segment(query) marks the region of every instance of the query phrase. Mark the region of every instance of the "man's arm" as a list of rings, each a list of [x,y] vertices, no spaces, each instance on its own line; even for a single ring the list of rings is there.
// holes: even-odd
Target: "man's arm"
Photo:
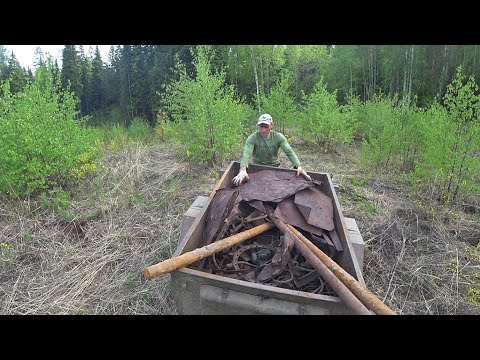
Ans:
[[[299,159],[298,158],[293,150],[290,146],[287,140],[283,134],[282,135],[283,138],[280,144],[281,147],[285,153],[292,163],[297,172],[296,176],[302,175],[306,180],[311,180],[311,178],[305,171],[300,163]]]
[[[284,152],[291,162],[294,167],[300,166],[300,162],[297,156],[291,147],[286,138],[283,134],[279,134],[280,136],[281,141],[280,142],[280,146]]]
[[[252,156],[254,147],[254,139],[253,134],[248,137],[244,146],[243,154],[241,159],[240,164],[241,169],[244,168],[245,171],[248,166],[248,163],[251,156]]]
[[[233,179],[233,183],[237,186],[239,186],[246,178],[248,182],[249,177],[247,172],[247,168],[249,160],[253,152],[254,145],[254,141],[253,134],[248,137],[244,146],[243,154],[240,163],[240,170],[238,174]]]

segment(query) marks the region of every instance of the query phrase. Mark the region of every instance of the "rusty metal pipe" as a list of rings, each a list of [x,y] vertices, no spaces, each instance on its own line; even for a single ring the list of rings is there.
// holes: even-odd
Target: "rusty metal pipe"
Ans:
[[[354,295],[369,309],[378,315],[395,315],[397,314],[366,288],[362,285],[352,276],[341,267],[332,259],[316,246],[293,226],[288,224],[286,226],[327,266],[345,286],[347,286]]]
[[[345,304],[349,308],[356,314],[363,315],[373,315],[365,306],[335,275],[298,237],[295,233],[293,233],[287,225],[273,215],[272,208],[264,204],[267,209],[267,214],[269,218],[281,232],[287,236],[291,236],[295,240],[295,245],[304,258],[315,268],[322,277],[332,288],[338,296]]]
[[[220,251],[224,250],[253,237],[258,235],[271,229],[275,226],[271,223],[265,223],[250,229],[223,239],[210,244],[185,253],[178,256],[158,263],[150,266],[144,269],[144,274],[145,278],[149,279],[177,270]]]
[[[356,314],[361,315],[372,315],[372,314],[333,273],[326,266],[304,243],[295,236],[293,236],[295,240],[295,245],[304,258],[313,266],[322,277],[332,288],[338,296],[345,304],[349,308]]]

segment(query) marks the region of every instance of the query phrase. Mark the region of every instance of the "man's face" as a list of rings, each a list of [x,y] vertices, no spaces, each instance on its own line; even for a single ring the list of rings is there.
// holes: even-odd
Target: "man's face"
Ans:
[[[270,132],[273,127],[273,125],[263,124],[259,125],[258,124],[258,128],[260,133],[263,138],[267,138],[270,136]]]

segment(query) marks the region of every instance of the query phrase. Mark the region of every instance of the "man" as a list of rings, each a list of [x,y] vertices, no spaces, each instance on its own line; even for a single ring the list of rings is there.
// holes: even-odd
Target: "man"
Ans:
[[[262,114],[257,123],[258,131],[252,134],[247,138],[240,164],[240,170],[237,176],[234,177],[233,182],[238,187],[245,179],[249,179],[247,171],[249,159],[252,155],[253,159],[253,163],[257,164],[273,166],[279,166],[280,162],[278,158],[278,151],[280,147],[292,163],[297,172],[296,176],[301,175],[308,180],[312,180],[303,169],[297,156],[290,146],[285,136],[281,132],[272,131],[273,125],[273,120],[270,114]]]

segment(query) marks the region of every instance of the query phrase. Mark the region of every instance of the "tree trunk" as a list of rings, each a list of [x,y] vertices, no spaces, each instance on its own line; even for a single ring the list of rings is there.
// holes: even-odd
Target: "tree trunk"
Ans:
[[[350,62],[350,66],[350,89],[352,96],[353,94],[353,75],[352,66]]]
[[[444,47],[443,58],[443,64],[441,77],[442,81],[440,83],[440,91],[442,95],[444,94],[446,90],[444,92],[444,83],[445,85],[448,81],[448,68],[449,64],[448,59],[449,56],[448,51],[448,45],[445,45]]]
[[[260,114],[261,109],[260,108],[259,87],[258,74],[257,69],[254,52],[253,49],[253,45],[251,48],[250,46],[252,60],[254,71],[255,81],[256,85],[257,103],[258,111]]]
[[[473,71],[471,72],[475,73],[476,61],[476,57],[477,49],[476,51],[477,46],[475,45],[474,44],[474,49],[473,64]]]
[[[412,89],[413,68],[414,54],[414,45],[412,45],[411,48],[410,56],[409,73],[408,95],[407,99],[410,104]]]
[[[407,69],[408,65],[408,48],[406,48],[405,51],[405,62],[404,67],[403,86],[403,92],[402,90],[403,98],[403,102],[405,102],[407,90],[407,79],[408,73]]]

